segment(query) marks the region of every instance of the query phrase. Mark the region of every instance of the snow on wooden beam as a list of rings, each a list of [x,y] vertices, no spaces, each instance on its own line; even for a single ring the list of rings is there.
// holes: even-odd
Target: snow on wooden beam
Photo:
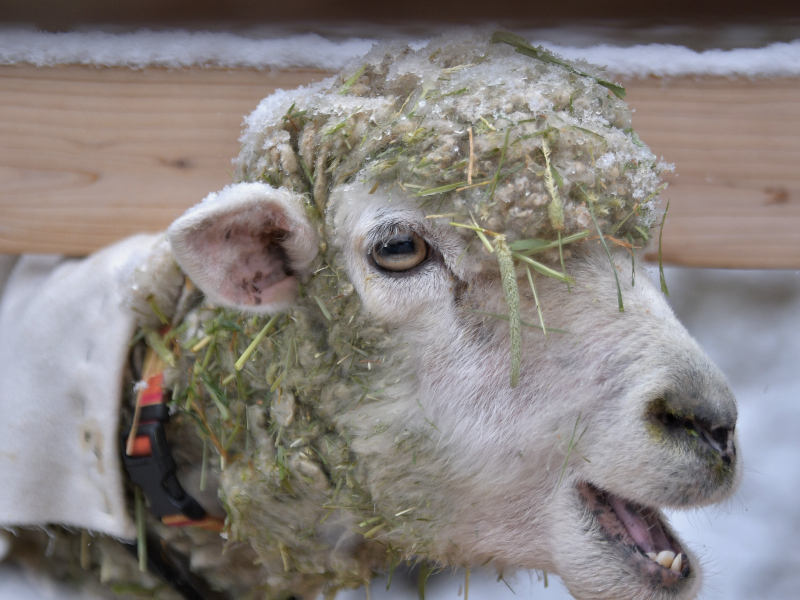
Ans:
[[[136,70],[71,66],[55,68],[0,66],[0,252],[55,252],[80,255],[138,231],[160,231],[187,208],[230,181],[230,160],[237,152],[241,119],[275,88],[291,88],[324,77],[326,73],[312,70],[276,71],[195,69],[171,70],[152,68]],[[642,139],[677,168],[665,195],[671,202],[663,244],[664,261],[678,265],[741,268],[800,268],[800,79],[734,80],[708,77],[634,80],[627,83],[629,104],[635,109],[634,125]]]

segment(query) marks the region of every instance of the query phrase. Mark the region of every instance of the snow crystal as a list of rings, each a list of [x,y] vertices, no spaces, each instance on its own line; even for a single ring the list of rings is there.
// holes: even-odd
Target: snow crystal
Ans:
[[[596,164],[597,168],[601,170],[608,170],[616,161],[615,155],[611,152],[607,152],[597,159]]]

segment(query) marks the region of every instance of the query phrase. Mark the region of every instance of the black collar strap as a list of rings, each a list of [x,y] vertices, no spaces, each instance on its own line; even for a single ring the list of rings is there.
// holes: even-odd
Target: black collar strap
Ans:
[[[147,564],[148,572],[157,576],[182,596],[186,600],[227,600],[227,597],[210,589],[208,585],[190,571],[188,559],[184,556],[170,551],[157,541],[148,537],[146,541],[147,551]],[[137,541],[131,542],[121,542],[127,551],[134,556],[138,555]]]
[[[133,422],[130,428],[122,434],[121,444],[123,462],[130,478],[144,493],[152,515],[167,526],[192,526],[220,532],[224,526],[223,520],[207,514],[197,501],[183,490],[176,476],[176,465],[167,442],[164,425],[169,419],[169,411],[165,399],[163,371],[166,365],[152,348],[148,347],[145,356],[144,368],[137,391]],[[220,600],[223,596],[214,592],[199,578],[190,572],[187,559],[148,536],[144,541],[147,547],[147,563],[148,571],[158,576],[187,600]],[[132,554],[137,555],[137,541],[122,543]]]
[[[124,432],[122,442],[124,463],[131,480],[142,489],[147,499],[151,515],[169,526],[190,526],[219,531],[224,528],[224,520],[207,514],[197,501],[184,491],[176,476],[176,465],[166,439],[164,424],[169,420],[169,410],[165,403],[163,370],[167,366],[149,346],[146,353],[142,383],[137,391],[135,411],[131,428]]]

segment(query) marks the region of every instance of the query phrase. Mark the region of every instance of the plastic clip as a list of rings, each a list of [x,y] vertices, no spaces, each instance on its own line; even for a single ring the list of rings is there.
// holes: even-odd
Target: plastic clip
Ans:
[[[129,455],[123,451],[123,462],[132,481],[142,489],[148,501],[150,511],[153,516],[160,519],[165,516],[180,513],[192,520],[203,520],[207,514],[196,500],[184,491],[176,476],[176,465],[166,439],[164,423],[159,420],[139,423],[137,430],[133,455]],[[122,443],[123,450],[130,430],[123,434]]]

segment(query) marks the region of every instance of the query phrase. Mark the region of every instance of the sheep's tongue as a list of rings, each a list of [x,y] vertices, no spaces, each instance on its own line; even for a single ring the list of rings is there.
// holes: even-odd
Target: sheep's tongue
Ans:
[[[646,515],[630,506],[627,502],[609,493],[608,501],[617,517],[625,527],[635,543],[645,553],[658,553],[664,550],[670,550],[671,546],[661,525],[653,512],[647,511]]]

